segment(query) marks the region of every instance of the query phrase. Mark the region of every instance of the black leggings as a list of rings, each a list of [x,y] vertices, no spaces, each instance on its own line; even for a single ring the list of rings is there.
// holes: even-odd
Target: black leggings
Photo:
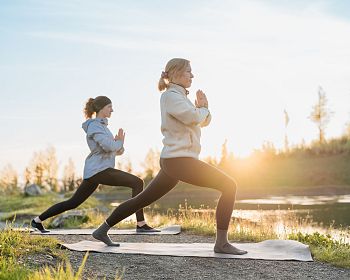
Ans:
[[[99,184],[114,186],[123,186],[128,187],[132,189],[132,198],[142,192],[144,183],[142,179],[129,173],[120,170],[109,168],[87,179],[84,179],[81,184],[71,198],[65,201],[56,204],[52,206],[40,215],[39,218],[42,221],[59,214],[77,207],[81,204],[95,191]],[[141,207],[136,213],[137,221],[143,221],[144,219],[143,209]]]
[[[194,158],[183,157],[181,158],[160,159],[161,169],[157,175],[140,194],[124,202],[118,206],[106,220],[109,226],[113,226],[127,217],[136,211],[143,208],[157,200],[173,189],[179,180],[188,183],[202,187],[212,188],[221,192],[216,211],[217,229],[227,230],[229,225],[235,200],[236,190],[236,184],[233,179],[218,169],[212,166]]]

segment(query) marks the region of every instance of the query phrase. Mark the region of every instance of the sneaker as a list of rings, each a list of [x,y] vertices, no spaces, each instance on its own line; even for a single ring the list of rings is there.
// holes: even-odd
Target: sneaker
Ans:
[[[146,224],[140,227],[141,226],[138,226],[136,228],[136,232],[161,232],[161,230],[155,229],[151,227]]]
[[[42,233],[48,233],[49,231],[44,228],[42,224],[43,223],[38,223],[34,221],[34,218],[31,222],[31,226],[35,229],[39,230]]]

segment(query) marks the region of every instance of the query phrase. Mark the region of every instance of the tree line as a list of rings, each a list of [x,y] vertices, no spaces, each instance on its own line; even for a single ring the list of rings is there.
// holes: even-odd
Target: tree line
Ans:
[[[60,192],[74,191],[83,179],[76,172],[74,163],[70,157],[63,169],[63,176],[59,181],[58,176],[58,172],[59,166],[54,147],[49,147],[45,150],[34,153],[28,165],[24,171],[24,186],[19,186],[19,177],[17,171],[9,164],[4,167],[0,172],[0,193],[12,193],[17,191],[22,187],[32,184],[35,184],[48,191]],[[328,105],[326,94],[322,87],[318,88],[318,100],[312,108],[311,112],[308,118],[316,124],[318,132],[318,139],[307,145],[303,142],[290,148],[288,141],[287,132],[285,135],[285,144],[284,149],[277,150],[272,142],[267,141],[262,144],[261,148],[253,151],[251,157],[266,158],[271,159],[281,157],[285,158],[298,156],[303,157],[308,156],[346,153],[350,155],[350,122],[346,123],[344,133],[341,137],[332,139],[326,139],[326,128],[333,114]],[[143,178],[147,184],[160,169],[159,162],[160,151],[154,149],[150,149],[141,165],[143,167],[143,171],[137,175]],[[234,154],[227,149],[227,140],[222,144],[221,155],[219,158],[209,156],[203,160],[223,170],[227,171],[231,170],[235,159]],[[127,172],[134,173],[131,161],[128,160],[124,161],[118,161],[117,168]],[[286,129],[290,120],[288,114],[285,109],[284,114],[285,122]]]

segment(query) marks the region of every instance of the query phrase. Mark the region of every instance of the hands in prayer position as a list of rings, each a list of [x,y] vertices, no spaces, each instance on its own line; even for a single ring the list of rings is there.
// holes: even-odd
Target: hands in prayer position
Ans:
[[[202,90],[198,90],[196,93],[196,96],[195,105],[198,109],[199,108],[203,107],[208,108],[208,101],[206,96]]]
[[[117,135],[116,135],[114,139],[115,141],[119,140],[123,142],[124,144],[125,134],[125,133],[122,128],[120,128]]]

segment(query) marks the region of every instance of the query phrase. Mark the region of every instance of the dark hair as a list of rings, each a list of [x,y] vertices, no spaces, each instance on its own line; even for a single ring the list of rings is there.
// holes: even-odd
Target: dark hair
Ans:
[[[107,97],[105,96],[99,96],[95,98],[89,98],[85,105],[84,112],[85,116],[87,119],[92,117],[92,116],[95,112],[96,114],[103,108],[107,105],[113,102]]]

